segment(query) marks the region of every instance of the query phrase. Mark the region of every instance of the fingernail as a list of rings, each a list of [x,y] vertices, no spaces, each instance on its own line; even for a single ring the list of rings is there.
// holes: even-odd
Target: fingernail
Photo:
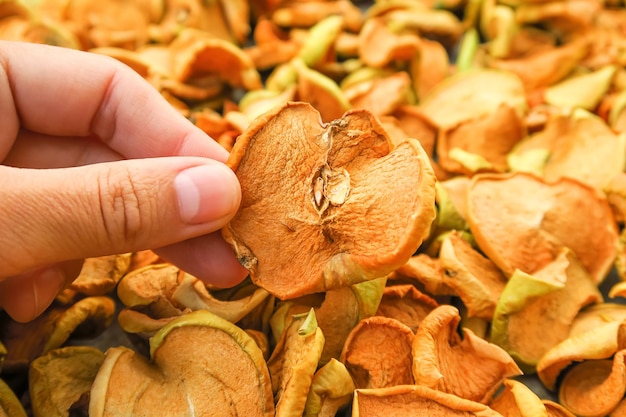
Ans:
[[[180,172],[174,180],[174,185],[177,195],[180,214],[182,221],[188,224],[198,224],[212,222],[231,215],[237,210],[240,200],[240,188],[235,174],[225,165],[216,163],[193,167]]]

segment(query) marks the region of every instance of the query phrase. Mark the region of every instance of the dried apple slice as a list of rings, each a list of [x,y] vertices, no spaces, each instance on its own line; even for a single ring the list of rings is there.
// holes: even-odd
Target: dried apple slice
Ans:
[[[503,103],[515,110],[521,117],[527,109],[524,88],[520,80],[516,75],[509,72],[489,69],[476,69],[457,74],[446,79],[433,88],[420,102],[419,106],[425,115],[435,122],[440,129],[447,130],[455,127],[464,122],[492,115]]]
[[[214,37],[195,29],[187,28],[182,31],[170,45],[172,56],[173,79],[189,83],[189,79],[215,74],[232,86],[252,90],[262,88],[261,79],[250,57],[244,53],[242,49],[228,41]]]
[[[419,291],[415,286],[408,284],[399,284],[395,285],[389,285],[385,287],[376,315],[395,319],[407,326],[415,333],[419,325],[428,314],[439,305],[435,300],[426,294]]]
[[[441,131],[437,141],[437,153],[441,167],[450,172],[460,174],[472,175],[476,171],[455,157],[454,150],[460,150],[480,156],[487,162],[490,171],[503,172],[507,170],[507,155],[526,134],[526,130],[521,117],[517,110],[506,104],[501,104],[493,113],[464,122],[454,128]]]
[[[545,103],[566,109],[577,108],[581,108],[590,111],[594,111],[611,86],[612,80],[618,67],[611,65],[587,74],[571,77],[547,88],[544,93]]]
[[[368,110],[378,117],[391,114],[399,107],[411,103],[411,80],[409,74],[403,70],[392,74],[363,81],[343,88],[344,93],[351,104],[353,108],[360,108]]]
[[[31,363],[29,371],[29,391],[32,410],[35,417],[60,416],[69,416],[73,406],[80,401],[81,397],[89,393],[98,370],[104,359],[104,353],[95,347],[87,346],[70,346],[52,350],[36,359]]]
[[[505,286],[507,281],[495,264],[477,251],[457,232],[453,231],[446,235],[442,240],[439,256],[442,266],[445,270],[443,282],[455,291],[462,301],[467,310],[468,317],[476,317],[491,320],[495,311],[496,305]]]
[[[310,309],[308,313],[294,315],[292,320],[281,336],[267,363],[271,377],[272,388],[276,399],[276,415],[288,415],[299,416],[303,414],[314,374],[318,366],[324,343],[324,336],[317,324],[314,310]]]
[[[354,327],[363,319],[375,315],[385,288],[386,278],[380,278],[345,287],[338,288],[311,296],[307,296],[282,303],[274,312],[270,320],[272,331],[276,340],[280,339],[284,328],[288,326],[294,314],[306,313],[313,305],[318,324],[325,336],[325,342],[319,364],[325,364],[332,358],[339,358],[346,339]]]
[[[542,400],[543,403],[548,414],[546,415],[549,417],[576,417],[576,416],[560,404],[554,401],[550,400]]]
[[[333,417],[337,415],[337,411],[351,402],[355,387],[352,379],[344,364],[333,358],[315,373],[311,385],[305,406],[304,417]]]
[[[375,389],[355,389],[352,417],[376,417],[380,416],[393,417],[402,417],[406,416],[419,417],[502,417],[502,415],[483,404],[463,399],[454,395],[435,390],[419,385],[406,385]]]
[[[357,388],[381,388],[399,385],[410,385],[415,382],[411,372],[412,362],[412,346],[414,334],[410,328],[397,320],[381,316],[374,316],[360,321],[354,328],[346,340],[340,359],[346,366]]]
[[[26,417],[28,416],[24,408],[14,392],[1,378],[0,380],[0,415],[8,417]]]
[[[274,405],[269,374],[262,352],[252,338],[234,324],[206,311],[196,311],[177,318],[160,330],[150,341],[150,360],[127,348],[121,347],[110,348],[92,386],[90,399],[89,416],[96,417],[130,415],[159,416],[166,415],[200,415],[223,416],[237,415],[274,417]]]
[[[159,264],[145,267],[132,272],[125,276],[118,286],[118,295],[125,307],[120,313],[118,320],[124,331],[142,336],[152,336],[155,331],[175,317],[190,311],[207,310],[229,321],[236,323],[242,319],[265,301],[270,294],[265,290],[249,284],[252,288],[243,295],[226,299],[220,299],[213,295],[204,282],[170,264]],[[242,290],[245,285],[245,281],[237,288]]]
[[[504,381],[504,390],[496,396],[489,404],[491,408],[505,416],[534,417],[548,417],[548,413],[540,398],[528,387],[524,383],[510,379]]]
[[[599,283],[605,278],[614,261],[618,237],[616,224],[605,196],[591,187],[573,179],[563,178],[555,182],[547,182],[532,175],[520,172],[512,174],[483,174],[475,176],[469,186],[467,203],[468,219],[472,233],[481,250],[509,277],[515,269],[531,274],[555,259],[561,249],[566,247],[572,250],[592,276],[594,282]],[[581,217],[587,220],[581,223]]]
[[[0,328],[0,338],[7,348],[7,355],[3,364],[3,372],[14,373],[26,369],[31,361],[42,354],[61,346],[72,336],[79,337],[94,337],[100,334],[109,327],[114,318],[115,310],[115,301],[111,298],[104,296],[86,297],[69,306],[61,306],[55,303],[33,321],[26,323],[19,323],[12,321],[3,322]]]
[[[526,90],[529,92],[549,86],[563,79],[568,76],[577,64],[586,56],[589,51],[589,43],[585,40],[577,40],[555,48],[545,49],[540,49],[522,57],[511,59],[495,60],[491,60],[488,65],[493,68],[517,75],[521,79]]]
[[[456,295],[456,292],[446,284],[444,282],[444,269],[439,258],[434,258],[426,254],[418,254],[413,256],[403,265],[398,268],[392,276],[392,280],[403,279],[415,284],[419,288],[423,287],[426,292],[435,296],[442,295]]]
[[[413,373],[416,384],[456,395],[467,400],[487,403],[506,378],[519,375],[521,371],[510,356],[498,346],[476,336],[466,328],[462,329],[463,339],[456,330],[461,318],[457,309],[449,305],[442,305],[431,312],[424,320],[417,331],[413,343]]]
[[[420,44],[420,39],[415,32],[397,33],[392,30],[384,19],[379,17],[375,17],[366,20],[359,34],[359,51],[358,55],[363,62],[368,66],[378,68],[383,68],[387,66],[391,63],[399,60],[406,61],[410,60],[418,51]]]
[[[620,321],[608,321],[591,328],[584,332],[572,335],[547,351],[541,358],[537,364],[536,370],[540,380],[547,389],[552,391],[556,388],[557,380],[565,369],[573,363],[589,360],[596,360],[609,358],[617,352],[619,347],[618,334],[619,329],[622,325]]]
[[[112,255],[94,258],[89,258],[85,260],[79,276],[71,283],[70,288],[81,293],[92,296],[105,295],[114,289],[121,278],[127,272],[130,265],[131,257],[131,253],[126,254]]]
[[[548,181],[555,181],[562,177],[574,178],[602,190],[623,171],[626,161],[626,140],[623,135],[618,135],[610,129],[604,120],[590,113],[580,110],[569,114],[552,114],[544,129],[521,141],[508,158],[513,156],[519,159],[528,158],[533,153],[537,154],[541,151],[547,152],[549,157],[545,162],[540,174]]]
[[[422,242],[434,217],[434,175],[427,155],[416,140],[406,141],[390,151],[390,141],[378,121],[366,110],[353,110],[329,124],[320,124],[320,114],[307,103],[289,103],[255,120],[247,131],[239,137],[227,161],[236,173],[242,186],[242,202],[239,211],[223,231],[224,237],[233,247],[240,262],[249,270],[253,282],[282,300],[385,276],[407,261]],[[286,243],[280,247],[267,244],[268,239]],[[271,180],[275,175],[282,179],[278,182]]]
[[[602,296],[589,274],[571,251],[564,249],[557,255],[555,260],[532,275],[517,271],[510,278],[498,302],[492,323],[491,340],[509,352],[526,372],[532,372],[543,355],[568,337],[573,320],[583,307],[596,303],[602,302]]]
[[[613,411],[622,400],[626,391],[626,366],[624,362],[625,350],[621,350],[616,353],[612,360],[608,359],[600,360],[590,360],[577,364],[565,374],[559,389],[559,400],[562,405],[579,417],[604,417]]]

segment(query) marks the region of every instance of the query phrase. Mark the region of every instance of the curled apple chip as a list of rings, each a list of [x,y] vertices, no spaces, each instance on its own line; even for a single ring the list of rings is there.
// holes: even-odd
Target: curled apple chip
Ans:
[[[545,406],[537,395],[528,387],[524,383],[511,379],[504,380],[504,388],[489,404],[491,408],[505,416],[534,417],[548,417],[548,413]]]
[[[449,305],[442,305],[431,312],[420,325],[413,341],[413,373],[416,384],[449,393],[468,400],[487,403],[506,378],[519,375],[521,371],[510,356],[501,348],[482,339],[466,328],[462,329],[463,339],[457,330],[461,318],[457,309]]]
[[[111,255],[93,258],[88,258],[85,260],[79,276],[71,283],[70,288],[81,293],[93,296],[104,295],[112,291],[125,273],[127,272],[130,265],[131,257],[130,253],[125,254]]]
[[[9,385],[0,378],[0,415],[10,417],[26,417],[28,416],[23,406],[18,398]]]
[[[256,119],[237,141],[227,161],[239,178],[242,189],[242,201],[239,211],[223,231],[224,238],[232,245],[241,264],[249,270],[253,282],[279,298],[286,299],[385,276],[407,261],[421,244],[434,217],[435,178],[427,155],[417,140],[407,140],[392,150],[388,136],[376,119],[366,110],[351,110],[341,118],[327,124],[320,124],[320,114],[307,103],[288,103]],[[268,244],[268,240],[285,243],[279,246]]]
[[[207,311],[196,311],[176,318],[160,330],[150,341],[150,360],[125,347],[114,347],[109,349],[93,383],[90,394],[89,415],[95,417],[130,415],[158,416],[167,415],[200,415],[223,416],[236,415],[274,417],[274,405],[269,374],[262,352],[251,337],[235,325]]]
[[[515,74],[509,72],[489,69],[476,69],[469,71],[463,72],[447,78],[432,89],[421,101],[419,106],[425,115],[435,122],[438,127],[443,130],[451,129],[464,122],[489,116],[495,112],[501,105],[505,104],[516,111],[520,116],[524,114],[527,108],[524,89],[522,82]]]
[[[490,171],[503,172],[507,170],[507,155],[526,134],[526,130],[521,115],[516,109],[502,103],[496,110],[489,114],[466,121],[453,128],[441,131],[437,141],[437,153],[441,167],[449,172],[461,174],[472,175],[476,170],[466,161],[455,156],[455,150],[460,150],[483,157],[487,164],[485,168]]]
[[[559,399],[561,404],[571,412],[580,417],[603,417],[612,412],[622,400],[626,391],[626,366],[624,362],[625,350],[619,350],[612,359],[589,360],[577,364],[565,374],[559,389]]]
[[[7,355],[3,364],[3,372],[12,373],[26,369],[31,361],[42,354],[61,346],[72,336],[79,338],[95,337],[109,327],[114,318],[115,310],[115,302],[112,298],[104,296],[85,297],[69,306],[52,305],[41,315],[34,320],[27,323],[20,323],[12,321],[1,322],[0,331],[0,339],[6,345]]]
[[[606,188],[624,169],[626,158],[626,140],[623,135],[618,135],[599,117],[585,111],[578,111],[570,114],[559,113],[551,115],[543,129],[521,141],[511,154],[518,158],[523,158],[543,150],[549,154],[549,158],[545,162],[540,174],[548,181],[555,181],[562,177],[574,178],[600,189]]]
[[[209,290],[204,282],[172,265],[166,264],[149,265],[131,272],[122,279],[118,286],[117,293],[125,307],[120,313],[118,320],[123,330],[129,333],[150,336],[171,319],[191,311],[206,310],[234,323],[242,319],[262,303],[270,294],[265,290],[249,284],[252,288],[239,297],[221,299],[217,297]],[[240,285],[239,289],[243,289],[245,282]]]
[[[192,79],[215,75],[229,84],[236,87],[240,87],[250,90],[258,89],[262,87],[260,76],[249,56],[244,53],[242,49],[228,41],[213,37],[206,33],[195,29],[188,28],[183,30],[170,45],[172,56],[172,64],[173,78],[179,81],[188,82]]]
[[[460,297],[467,309],[467,317],[476,317],[485,319],[490,321],[493,317],[498,300],[506,285],[507,281],[495,264],[472,247],[470,243],[461,237],[460,232],[452,231],[443,238],[439,255],[444,271],[444,283],[455,290],[456,294]]]
[[[550,400],[546,400],[542,400],[542,401],[548,414],[546,415],[549,417],[576,417],[576,416],[560,404],[557,402]]]
[[[540,380],[548,390],[555,390],[558,378],[560,377],[565,369],[573,363],[594,360],[607,359],[614,355],[619,349],[618,333],[619,329],[622,324],[618,321],[607,321],[579,334],[572,335],[547,351],[541,358],[537,364],[536,370]]]
[[[413,416],[418,417],[451,417],[455,416],[472,417],[502,417],[502,415],[483,404],[461,398],[457,396],[418,385],[404,385],[392,387],[375,389],[355,389],[353,404],[353,417],[376,417],[380,416],[395,417]]]
[[[305,406],[304,417],[332,417],[336,416],[339,409],[349,404],[352,398],[355,387],[352,379],[344,364],[334,358],[316,371],[313,378]]]
[[[409,327],[394,319],[381,316],[374,316],[360,321],[354,328],[346,340],[340,359],[345,365],[352,377],[356,388],[381,388],[399,385],[412,385],[414,381],[411,371],[412,361],[412,346],[414,334]]]
[[[271,377],[272,389],[275,395],[276,407],[276,415],[288,415],[299,416],[303,414],[311,384],[321,356],[324,343],[324,336],[317,324],[314,310],[310,309],[308,313],[294,315],[292,320],[281,336],[267,363]]]
[[[415,332],[424,318],[434,309],[438,306],[438,303],[428,295],[419,291],[415,286],[408,284],[399,284],[395,285],[390,285],[385,287],[382,298],[377,310],[376,315],[395,319],[407,326],[414,332]]]
[[[473,235],[480,249],[509,277],[515,269],[531,274],[554,260],[562,248],[570,248],[597,284],[604,280],[613,263],[616,253],[618,233],[611,209],[604,195],[587,185],[574,179],[562,178],[554,182],[547,182],[532,175],[520,172],[512,174],[482,174],[474,177],[468,189],[467,205],[468,221]]]
[[[491,340],[506,350],[528,372],[534,371],[539,360],[552,348],[568,337],[573,320],[583,307],[603,301],[601,293],[584,267],[571,251],[565,249],[560,251],[555,260],[532,275],[517,270],[512,276],[503,291],[496,307],[491,330]],[[546,332],[545,328],[550,328],[550,332]]]
[[[346,339],[354,327],[363,319],[375,314],[380,302],[386,282],[386,278],[379,278],[357,284],[330,290],[325,292],[303,297],[280,303],[273,313],[270,322],[275,339],[279,340],[284,330],[289,324],[295,314],[307,313],[313,305],[317,322],[324,335],[325,341],[320,359],[320,364],[325,364],[332,358],[339,359]]]
[[[34,417],[55,416],[67,416],[71,415],[70,411],[90,390],[98,370],[104,359],[104,353],[95,347],[87,346],[69,346],[55,349],[37,358],[30,364],[29,373],[29,394]]]

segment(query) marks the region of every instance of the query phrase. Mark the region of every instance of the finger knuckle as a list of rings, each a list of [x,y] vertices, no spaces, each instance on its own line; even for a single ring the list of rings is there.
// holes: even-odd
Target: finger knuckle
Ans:
[[[144,219],[150,212],[142,205],[141,190],[134,181],[130,172],[126,168],[115,172],[110,172],[100,177],[99,196],[103,226],[111,247],[122,248],[133,246],[137,242],[143,227]]]

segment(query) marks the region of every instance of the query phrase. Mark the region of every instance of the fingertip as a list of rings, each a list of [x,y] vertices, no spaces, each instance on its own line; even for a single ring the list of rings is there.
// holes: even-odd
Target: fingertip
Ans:
[[[237,285],[247,277],[249,273],[238,261],[231,247],[222,238],[221,233],[217,231],[209,234],[155,250],[158,255],[169,262],[173,263],[186,272],[212,286],[223,288],[227,288]]]
[[[65,274],[58,268],[54,267],[50,267],[23,274],[10,277],[0,281],[0,305],[12,319],[18,322],[25,323],[34,319],[42,313],[45,309],[49,307],[59,292],[64,286],[66,281]]]

